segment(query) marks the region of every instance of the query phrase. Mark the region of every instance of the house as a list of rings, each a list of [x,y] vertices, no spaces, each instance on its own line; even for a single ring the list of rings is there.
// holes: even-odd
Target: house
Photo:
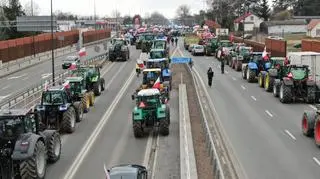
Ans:
[[[244,31],[249,32],[253,31],[255,29],[253,28],[258,28],[260,27],[260,23],[264,21],[263,20],[257,16],[253,14],[250,12],[249,12],[241,16],[234,20],[234,26],[236,31],[238,31],[239,27],[240,24],[244,24]]]
[[[205,20],[205,26],[206,24],[209,28],[214,29],[221,28],[221,25],[220,25],[214,21],[210,20]]]
[[[282,36],[283,34],[302,33],[306,33],[307,31],[307,23],[305,20],[301,19],[299,20],[294,20],[276,21],[266,21],[260,24],[260,32],[264,32],[266,34],[271,35],[275,35]]]
[[[314,19],[312,20],[311,20],[307,27],[307,33],[306,35],[313,38],[316,37],[320,37],[320,19]]]

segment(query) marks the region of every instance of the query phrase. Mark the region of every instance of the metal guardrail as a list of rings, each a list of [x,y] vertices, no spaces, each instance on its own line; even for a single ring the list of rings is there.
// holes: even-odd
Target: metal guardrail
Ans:
[[[25,57],[15,60],[4,63],[1,64],[0,71],[3,70],[10,71],[10,68],[15,68],[17,65],[19,70],[20,69],[22,65],[22,64],[27,63],[31,64],[31,61],[39,61],[37,62],[33,62],[33,64],[36,64],[41,61],[45,61],[51,59],[51,52],[47,52],[41,52],[44,54],[33,57],[34,56],[29,56]],[[68,48],[64,47],[59,49],[56,49],[54,53],[55,53],[55,57],[58,58],[67,54],[73,53],[77,51],[76,48],[73,43],[73,45],[72,46]],[[86,47],[102,43],[105,41],[109,42],[108,41],[112,38],[114,37],[113,35],[112,37],[96,41],[84,44],[83,46]],[[58,54],[61,53],[60,55]]]
[[[31,87],[26,88],[7,98],[0,102],[0,110],[5,109],[21,108],[25,108],[32,107],[40,101],[41,95],[44,88],[46,81],[50,85],[52,85],[52,79],[49,80],[40,82],[41,83],[36,84]],[[100,61],[108,58],[108,54],[101,54],[99,55],[98,55],[88,59],[88,64],[94,63],[96,61]],[[56,82],[56,83],[63,82],[63,79],[70,74],[68,71],[56,75],[58,76],[55,78]],[[108,60],[104,60],[103,63],[104,63]]]

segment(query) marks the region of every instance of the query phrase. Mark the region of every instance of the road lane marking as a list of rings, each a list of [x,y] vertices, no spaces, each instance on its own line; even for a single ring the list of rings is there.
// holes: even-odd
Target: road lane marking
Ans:
[[[27,73],[23,73],[25,74],[19,76],[15,76],[7,78],[7,80],[16,79],[27,76]]]
[[[44,73],[46,74],[42,74],[41,77],[43,79],[47,78],[53,75],[51,74],[53,73]]]
[[[292,133],[289,132],[291,131],[285,130],[285,133],[289,135],[293,140],[297,140],[296,139]]]
[[[11,95],[12,93],[7,94],[9,95],[0,96],[0,101],[4,100],[5,99]]]
[[[10,85],[6,85],[5,87],[1,88],[1,90],[4,90],[10,87]]]
[[[309,107],[315,110],[317,110],[317,108],[315,106],[311,105],[309,105]]]
[[[313,157],[313,159],[317,165],[318,164],[320,167],[320,161],[315,157]]]
[[[257,101],[257,99],[253,96],[250,97],[255,101]]]
[[[111,85],[111,84],[114,80],[117,76],[118,78],[118,73],[119,75],[120,71],[121,73],[126,64],[124,63],[117,72],[117,73],[113,75],[114,76],[110,79],[109,83],[105,86],[105,89],[108,90]],[[107,72],[106,70],[105,74]],[[105,75],[104,73],[103,76]]]
[[[244,85],[241,85],[241,87],[244,91],[246,89]]]
[[[63,178],[66,179],[72,179],[78,170],[86,156],[87,156],[94,143],[98,137],[105,125],[108,121],[117,105],[125,93],[132,81],[135,75],[135,70],[132,70],[131,74],[125,83],[116,96],[100,121],[96,126],[92,133],[83,146],[83,147],[76,157],[74,161],[67,171]]]
[[[273,115],[267,110],[264,111],[271,117],[273,117]]]
[[[234,77],[231,78],[235,81],[236,81],[236,78]]]
[[[148,137],[146,148],[146,150],[143,163],[144,166],[148,166],[149,160],[150,160],[151,150],[152,145],[153,137],[154,136],[150,135]]]
[[[157,161],[159,146],[159,136],[158,134],[156,141],[155,151],[153,165],[152,170],[152,174],[151,179],[154,179],[155,177]]]

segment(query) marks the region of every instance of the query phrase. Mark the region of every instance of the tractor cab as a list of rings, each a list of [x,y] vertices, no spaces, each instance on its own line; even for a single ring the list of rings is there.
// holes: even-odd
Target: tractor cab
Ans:
[[[164,69],[169,67],[169,63],[168,59],[164,58],[159,58],[157,59],[150,59],[146,60],[146,68],[151,68],[149,69],[156,68]]]
[[[118,165],[113,167],[106,171],[108,176],[107,175],[107,179],[147,179],[148,175],[148,173],[146,167],[138,165],[132,165],[128,164],[130,165]]]
[[[80,98],[82,98],[84,93],[86,93],[87,92],[86,87],[86,82],[83,77],[79,76],[81,77],[68,77],[64,80],[69,83],[70,88],[67,90],[69,90],[72,97],[74,101],[80,101]]]
[[[158,79],[159,80],[161,84],[162,83],[161,78],[161,69],[159,68],[155,68],[151,69],[144,69],[143,72],[143,81],[142,88],[144,89],[148,88],[152,88]]]
[[[165,58],[166,57],[168,57],[169,53],[169,46],[168,48],[166,40],[162,40],[158,39],[154,41],[151,49],[156,49],[163,50]]]
[[[152,49],[151,51],[150,49],[149,58],[152,59],[157,59],[166,58],[166,53],[164,49]]]
[[[161,105],[161,99],[160,101],[161,94],[159,90],[158,89],[154,89],[150,88],[152,89],[143,89],[138,92],[136,98],[137,107],[139,108],[148,109],[148,108],[155,109]]]
[[[307,65],[289,65],[287,71],[288,72],[286,76],[286,77],[295,79],[296,80],[303,80],[308,78],[310,70],[309,71],[309,66]]]

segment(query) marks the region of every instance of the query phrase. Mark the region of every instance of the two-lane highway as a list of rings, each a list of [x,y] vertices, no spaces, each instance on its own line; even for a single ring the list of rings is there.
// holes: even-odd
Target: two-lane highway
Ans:
[[[310,109],[309,105],[301,104],[281,104],[278,99],[273,97],[272,94],[264,92],[257,84],[250,84],[241,78],[241,73],[235,71],[225,65],[225,74],[221,74],[218,61],[212,57],[192,57],[194,61],[194,67],[200,74],[206,85],[207,83],[207,77],[206,73],[209,67],[214,67],[215,76],[213,82],[213,87],[207,89],[213,102],[225,131],[240,162],[248,178],[264,178],[268,179],[273,178],[306,178],[310,179],[315,178],[319,178],[320,174],[320,165],[319,167],[320,152],[311,141],[301,134],[300,126],[302,113],[304,109]],[[184,51],[182,46],[181,51],[184,55],[191,56],[188,52]]]
[[[24,88],[34,85],[42,81],[44,81],[52,78],[52,65],[51,60],[42,63],[22,70],[7,76],[0,78],[0,101],[3,100]],[[55,74],[58,74],[63,72],[62,65],[62,60],[69,56],[73,55],[77,55],[76,52],[68,54],[55,58]],[[86,49],[87,53],[87,57],[85,58],[89,58],[97,55],[103,53],[103,46],[99,45],[102,50],[98,53],[94,51],[94,46],[87,47]]]

